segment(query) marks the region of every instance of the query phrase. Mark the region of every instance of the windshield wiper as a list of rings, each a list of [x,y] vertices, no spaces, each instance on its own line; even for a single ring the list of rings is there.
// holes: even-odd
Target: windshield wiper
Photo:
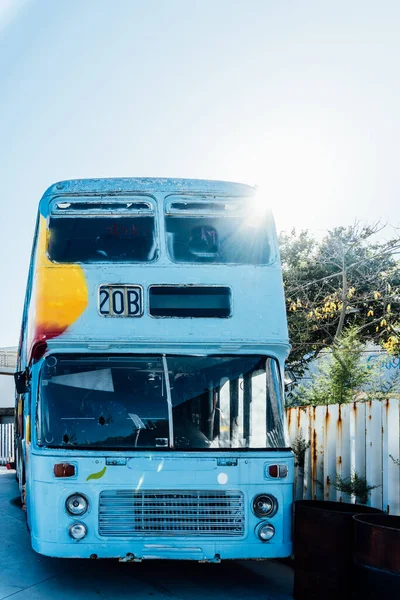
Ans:
[[[167,398],[168,412],[169,436],[170,444],[169,442],[169,447],[172,448],[174,447],[173,426],[173,420],[172,401],[170,384],[168,368],[167,362],[166,355],[163,355],[162,357],[164,372],[165,381]]]

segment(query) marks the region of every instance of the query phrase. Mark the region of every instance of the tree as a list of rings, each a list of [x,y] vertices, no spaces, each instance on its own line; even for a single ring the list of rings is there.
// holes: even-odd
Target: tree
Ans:
[[[293,405],[307,405],[344,404],[368,397],[368,391],[374,398],[378,396],[381,385],[379,372],[374,368],[368,367],[362,357],[363,345],[358,338],[356,326],[352,326],[338,336],[330,348],[320,355],[317,372],[312,379],[310,384],[302,384],[296,387],[288,398],[288,404]]]
[[[348,326],[353,326],[361,342],[370,341],[391,352],[400,353],[400,265],[397,257],[400,250],[400,237],[393,237],[387,241],[376,241],[377,233],[382,236],[384,228],[377,224],[363,226],[357,223],[353,226],[334,228],[320,242],[307,231],[284,233],[280,234],[280,249],[286,298],[289,332],[292,349],[287,366],[300,375],[309,361],[316,357],[323,349],[331,347]]]

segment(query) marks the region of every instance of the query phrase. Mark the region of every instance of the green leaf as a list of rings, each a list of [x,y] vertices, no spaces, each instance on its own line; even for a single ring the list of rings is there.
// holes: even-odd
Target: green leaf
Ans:
[[[90,474],[87,478],[86,481],[88,481],[92,479],[99,479],[103,477],[106,471],[107,467],[105,466],[101,471],[94,473]]]

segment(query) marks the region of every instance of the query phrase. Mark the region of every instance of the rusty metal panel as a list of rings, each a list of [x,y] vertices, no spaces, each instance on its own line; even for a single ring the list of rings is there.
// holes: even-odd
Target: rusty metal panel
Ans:
[[[390,514],[400,514],[400,469],[396,462],[400,457],[400,428],[399,424],[400,408],[400,403],[398,399],[389,399],[382,403],[382,418],[383,440],[383,483],[382,487],[383,499],[383,509]]]
[[[336,441],[338,412],[338,405],[331,405],[326,406],[325,421],[324,459],[324,499],[335,501],[338,499],[336,489],[332,486],[332,482],[336,477]]]
[[[304,413],[304,416],[301,422],[301,425],[305,440],[308,445],[308,447],[305,453],[304,462],[304,491],[303,498],[307,500],[312,499],[312,472],[311,453],[310,446],[312,438],[312,424],[311,415],[313,408],[309,406]]]
[[[309,412],[308,407],[297,407],[295,408],[288,409],[287,414],[287,420],[290,443],[293,444],[297,438],[301,437],[303,439],[307,442],[309,438]],[[300,500],[304,498],[307,491],[307,483],[304,476],[304,466],[302,467],[296,466],[295,487],[295,499]],[[296,455],[296,462],[298,461],[298,457]],[[307,455],[304,460],[307,461]]]
[[[367,484],[379,486],[371,491],[369,495],[367,505],[382,508],[382,403],[378,401],[370,401],[366,403],[366,468],[365,473]]]
[[[286,411],[286,424],[288,432],[289,442],[292,446],[296,438],[298,430],[297,421],[298,408],[288,408]],[[301,485],[299,485],[299,475],[300,475],[298,466],[295,466],[294,490],[294,497],[298,500],[302,499],[302,479],[301,481]],[[295,457],[295,463],[297,463],[297,457]]]
[[[353,403],[352,408],[352,412],[354,420],[354,459],[352,462],[353,470],[358,473],[364,476],[365,472],[366,458],[366,403]]]
[[[307,467],[307,476],[309,481],[308,490],[308,494],[307,499],[314,499],[315,489],[315,451],[315,421],[316,407],[309,407],[309,434],[310,446],[309,459]]]
[[[337,434],[337,449],[336,472],[344,479],[350,478],[352,470],[351,468],[350,427],[350,418],[351,410],[349,405],[338,405]],[[347,503],[351,502],[351,495],[338,491],[338,500]]]
[[[290,441],[292,443],[296,436],[296,417],[297,409],[295,408],[290,408],[286,409],[286,426],[287,428]]]
[[[317,407],[313,407],[313,426],[311,450],[312,460],[312,472],[313,494],[313,500],[324,500],[324,454],[325,410],[325,406],[319,406]]]
[[[400,470],[395,461],[400,459],[400,402],[397,398],[385,401],[362,402],[346,405],[333,405],[313,407],[300,407],[292,408],[287,410],[289,437],[291,444],[301,431],[305,442],[310,441],[310,448],[306,451],[304,470],[296,468],[296,499],[331,500],[340,500],[355,503],[355,498],[336,491],[331,483],[338,472],[345,480],[355,472],[360,476],[366,478],[368,484],[380,486],[370,492],[367,505],[386,510],[391,514],[400,514]]]

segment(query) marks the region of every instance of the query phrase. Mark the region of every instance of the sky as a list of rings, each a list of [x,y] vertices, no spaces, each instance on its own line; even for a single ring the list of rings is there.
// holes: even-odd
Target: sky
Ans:
[[[388,222],[390,236],[400,224],[399,194],[400,94],[400,3],[396,0],[316,0],[0,0],[0,157],[2,254],[0,264],[3,292],[0,296],[1,346],[17,345],[36,210],[40,198],[50,183],[71,178],[134,176],[188,177],[237,181],[259,186],[263,198],[272,206],[278,230],[308,229],[320,237],[327,229],[356,222]]]

